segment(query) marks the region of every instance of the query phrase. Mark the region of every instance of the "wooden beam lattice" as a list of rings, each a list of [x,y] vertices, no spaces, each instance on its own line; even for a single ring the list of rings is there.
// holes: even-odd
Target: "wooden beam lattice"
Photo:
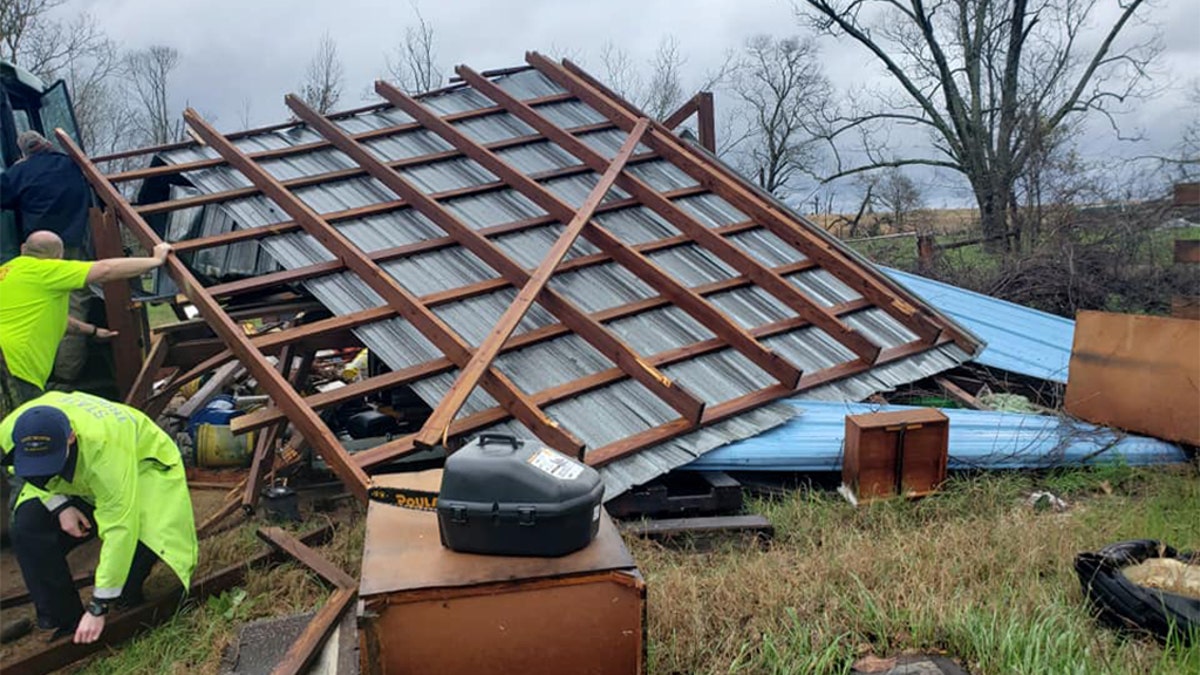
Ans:
[[[240,327],[224,311],[214,298],[206,292],[199,282],[176,255],[170,254],[164,267],[214,331],[253,375],[262,387],[287,414],[299,431],[321,454],[354,495],[365,502],[369,479],[361,467],[352,462],[338,440],[312,409],[304,405],[300,396],[253,345]],[[100,198],[133,233],[147,249],[151,249],[162,240],[115,187],[61,128],[55,132],[60,144],[74,160]]]
[[[763,225],[790,245],[816,261],[826,270],[900,321],[928,344],[934,344],[943,329],[919,308],[906,300],[868,269],[816,233],[798,224],[762,199],[731,173],[720,168],[707,158],[701,158],[657,122],[646,137],[646,144],[660,155],[751,218]],[[595,80],[569,61],[559,64],[535,52],[529,52],[525,60],[536,69],[625,130],[631,129],[636,120],[635,114]]]
[[[317,240],[415,328],[459,367],[466,366],[472,352],[467,342],[349,240],[260,166],[217,132],[193,110],[189,109],[183,114],[189,125],[206,142],[300,225],[302,229]],[[570,455],[580,454],[583,445],[580,441],[548,417],[504,375],[492,367],[482,380],[483,388],[546,444]]]
[[[793,285],[772,271],[745,251],[711,229],[632,174],[625,172],[617,178],[617,185],[739,273],[748,276],[761,288],[843,344],[865,362],[873,363],[880,350],[860,333],[839,320]],[[608,163],[602,155],[579,139],[564,133],[538,112],[466,67],[459,67],[456,72],[479,91],[508,109],[512,114],[543,134],[597,172]]]
[[[532,277],[528,271],[507,255],[495,244],[462,221],[376,157],[310,108],[295,96],[288,96],[286,102],[293,112],[386,186],[445,231],[461,245],[494,269],[511,284],[519,287],[528,283]],[[626,344],[556,291],[546,288],[538,296],[538,303],[625,372],[667,403],[692,424],[698,422],[703,410],[703,403],[648,364]],[[424,433],[419,438],[424,444],[435,444],[438,440],[436,434]],[[492,345],[484,344],[480,349],[493,349]],[[458,395],[453,389],[449,395],[456,399]]]

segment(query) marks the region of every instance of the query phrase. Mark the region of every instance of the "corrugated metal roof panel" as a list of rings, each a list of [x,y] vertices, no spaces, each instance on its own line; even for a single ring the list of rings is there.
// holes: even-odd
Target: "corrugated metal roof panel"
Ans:
[[[534,134],[535,130],[514,116],[508,113],[495,114],[459,120],[453,123],[456,128],[477,142],[484,144]]]
[[[728,401],[775,384],[776,380],[740,353],[730,349],[703,355],[665,368],[662,373],[676,381],[707,404],[712,405]]]
[[[635,245],[679,235],[679,230],[646,207],[638,206],[597,215],[593,220],[626,244]]]
[[[606,324],[610,329],[640,354],[649,355],[685,346],[713,338],[714,334],[678,307],[670,306],[611,321]]]
[[[1073,343],[1074,321],[898,270],[880,267],[884,272],[944,314],[958,322],[987,343],[985,348],[971,359],[986,366],[1063,384],[1067,382],[1071,348]]]
[[[797,316],[796,313],[758,287],[746,287],[714,294],[708,297],[709,301],[724,313],[731,317],[744,328],[752,328]]]
[[[805,261],[807,257],[787,244],[775,234],[763,228],[756,229],[730,235],[726,237],[766,266],[775,267],[786,264]]]
[[[654,263],[668,272],[673,277],[689,288],[726,280],[738,276],[736,272],[713,254],[693,244],[688,244],[650,253],[648,256]]]
[[[603,115],[578,100],[570,100],[561,102],[543,105],[536,108],[537,112],[558,127],[566,129],[593,124],[597,124],[608,120]]]
[[[458,218],[477,229],[543,216],[545,212],[522,195],[511,189],[505,189],[443,201],[442,204]]]
[[[528,175],[580,165],[580,161],[558,146],[547,141],[542,141],[536,143],[528,144],[504,149],[496,152],[499,157],[522,173]]]
[[[510,287],[485,295],[470,298],[433,308],[433,312],[442,319],[459,335],[472,346],[477,347],[486,337],[515,298],[516,290]],[[557,323],[556,319],[539,304],[534,303],[528,310],[514,332],[515,335]]]
[[[548,79],[537,70],[529,69],[493,78],[494,82],[502,89],[519,99],[526,99],[539,98],[555,94],[564,93],[565,90],[556,83]]]
[[[574,270],[558,274],[551,278],[548,286],[561,293],[585,311],[591,313],[645,299],[657,295],[652,289],[626,269],[615,264],[609,263],[602,265]]]
[[[490,240],[500,247],[502,251],[526,268],[532,269],[540,265],[551,247],[558,238],[564,228],[561,224],[554,224],[509,234],[494,236]],[[580,236],[568,251],[565,261],[578,257],[598,253],[598,249]]]
[[[679,207],[688,212],[702,224],[713,227],[743,222],[749,220],[746,215],[715,194],[706,193],[699,195],[678,198],[674,201]]]
[[[798,288],[807,296],[823,306],[830,306],[857,300],[862,296],[828,272],[822,269],[815,269],[792,274],[785,278]]]
[[[1162,464],[1188,461],[1181,449],[1163,441],[1120,433],[1063,417],[967,410],[943,409],[949,420],[949,469],[1000,469],[1039,468],[1108,462],[1118,458],[1130,465]],[[904,406],[881,406],[873,404],[817,401],[806,398],[787,399],[798,414],[784,424],[758,436],[726,445],[689,464],[687,468],[702,470],[822,471],[841,471],[846,415],[909,409]]]
[[[560,199],[575,208],[580,207],[598,183],[599,175],[589,172],[561,178],[556,178],[542,181],[541,185]],[[614,185],[605,194],[601,200],[601,204],[628,198],[628,193]]]
[[[445,152],[454,149],[451,145],[432,132],[425,129],[421,129],[412,131],[364,141],[364,145],[385,161],[395,161]]]

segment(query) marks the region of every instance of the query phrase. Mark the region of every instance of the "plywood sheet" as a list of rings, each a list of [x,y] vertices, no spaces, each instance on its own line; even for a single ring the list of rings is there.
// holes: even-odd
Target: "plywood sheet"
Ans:
[[[1200,322],[1173,318],[1081,311],[1077,319],[1065,405],[1068,412],[1086,421],[1200,446]]]

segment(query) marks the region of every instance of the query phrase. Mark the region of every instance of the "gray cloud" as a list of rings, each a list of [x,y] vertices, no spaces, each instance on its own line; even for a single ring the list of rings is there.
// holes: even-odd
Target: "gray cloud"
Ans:
[[[239,128],[243,109],[248,104],[251,124],[266,124],[286,118],[282,97],[296,88],[323,32],[328,31],[338,45],[348,80],[340,107],[357,106],[373,80],[384,72],[384,55],[401,39],[405,26],[413,24],[413,10],[407,2],[364,0],[301,3],[296,0],[79,0],[68,9],[90,11],[109,34],[127,49],[165,43],[181,50],[181,61],[174,84],[175,104],[194,106],[225,130]],[[459,0],[421,3],[421,10],[436,31],[438,54],[445,69],[462,62],[479,69],[521,64],[526,50],[568,51],[595,65],[601,45],[610,41],[641,61],[650,57],[664,33],[675,35],[687,60],[684,71],[693,86],[746,38],[759,32],[778,35],[802,33],[790,4],[782,0],[610,0],[606,3],[551,0]],[[1138,105],[1121,123],[1144,132],[1147,140],[1134,146],[1115,142],[1104,124],[1090,124],[1080,146],[1085,156],[1095,159],[1170,152],[1186,123],[1198,114],[1185,99],[1184,88],[1200,62],[1200,29],[1193,0],[1162,0],[1146,14],[1157,24],[1138,26],[1129,36],[1138,40],[1160,27],[1165,50],[1159,65],[1164,91],[1157,99]],[[846,41],[822,40],[824,70],[840,90],[884,81],[882,74],[864,50]],[[930,174],[922,179],[946,201],[957,199],[953,177]],[[1101,26],[1117,7],[1100,9],[1095,24]]]

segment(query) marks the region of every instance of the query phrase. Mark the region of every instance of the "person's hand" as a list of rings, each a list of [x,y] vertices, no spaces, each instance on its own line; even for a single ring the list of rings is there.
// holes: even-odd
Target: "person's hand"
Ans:
[[[93,337],[99,341],[107,341],[119,335],[118,331],[109,330],[108,328],[97,327]]]
[[[76,538],[82,538],[87,537],[91,529],[91,524],[83,513],[75,507],[71,506],[62,510],[58,515],[60,526],[63,531]]]
[[[158,261],[161,264],[165,263],[168,255],[172,249],[171,244],[166,242],[160,242],[153,247],[153,255]]]
[[[74,637],[74,643],[79,644],[86,644],[94,642],[100,637],[105,625],[105,616],[96,616],[89,613],[85,612],[78,625]]]

